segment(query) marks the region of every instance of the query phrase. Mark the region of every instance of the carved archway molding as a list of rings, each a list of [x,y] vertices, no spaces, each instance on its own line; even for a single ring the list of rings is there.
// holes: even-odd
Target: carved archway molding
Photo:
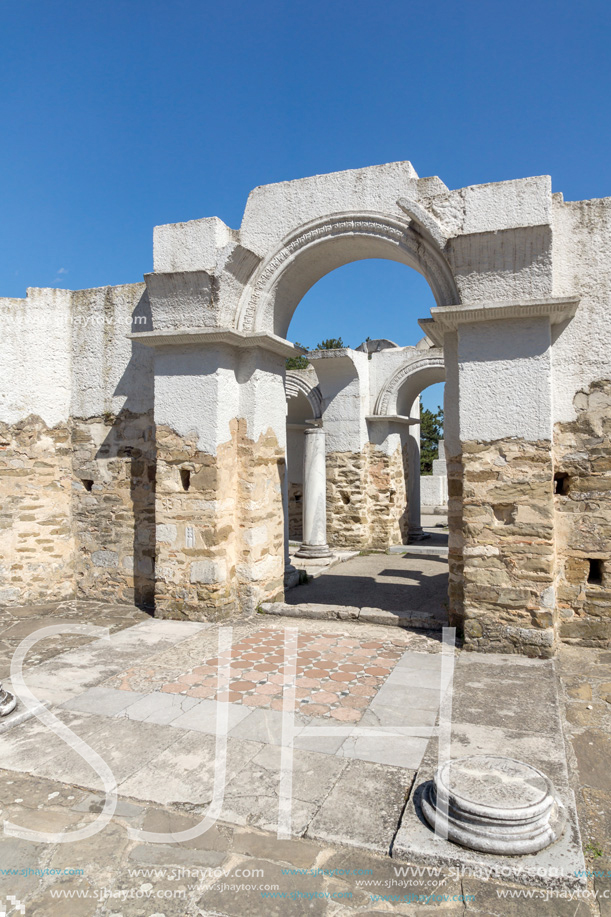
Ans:
[[[427,354],[413,359],[408,363],[402,366],[386,381],[377,397],[374,409],[374,415],[381,416],[393,415],[397,413],[397,400],[400,390],[407,382],[420,374],[434,370],[438,370],[445,374],[445,366],[443,354]]]
[[[313,417],[317,420],[322,418],[322,394],[318,385],[312,385],[311,381],[306,378],[297,371],[289,370],[286,373],[285,388],[287,400],[297,397],[300,392],[307,397],[313,412]]]
[[[369,212],[330,215],[304,225],[285,238],[279,247],[264,260],[243,293],[238,308],[236,327],[240,330],[262,330],[270,324],[275,306],[275,294],[282,278],[299,260],[304,261],[308,255],[314,255],[317,248],[342,239],[358,241],[364,258],[386,257],[404,263],[420,272],[429,283],[438,305],[460,304],[460,297],[450,267],[438,244],[427,229],[412,218]],[[356,259],[339,257],[337,265],[326,266],[310,285],[330,270]],[[367,255],[367,241],[371,246],[371,254]]]

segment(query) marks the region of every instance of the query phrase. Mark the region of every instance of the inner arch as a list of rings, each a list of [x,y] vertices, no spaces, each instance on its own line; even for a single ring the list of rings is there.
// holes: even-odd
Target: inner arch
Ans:
[[[265,260],[245,293],[240,307],[238,327],[242,330],[270,331],[285,338],[293,314],[303,296],[321,278],[337,268],[355,261],[374,258],[396,261],[416,270],[426,278],[438,305],[450,305],[460,301],[450,268],[436,244],[424,230],[410,222],[374,214],[337,215],[303,227],[284,240],[283,245]]]

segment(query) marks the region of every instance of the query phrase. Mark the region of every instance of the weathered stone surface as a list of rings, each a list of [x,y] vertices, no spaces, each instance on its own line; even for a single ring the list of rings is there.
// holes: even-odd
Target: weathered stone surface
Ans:
[[[327,528],[329,544],[335,547],[364,548],[386,548],[393,544],[401,544],[407,540],[407,492],[408,460],[407,445],[402,449],[398,448],[389,454],[372,444],[368,443],[361,453],[328,453],[326,462],[327,478]]]
[[[0,604],[13,605],[57,600],[73,596],[75,591],[75,542],[72,521],[72,462],[68,424],[61,424],[51,429],[38,417],[31,415],[15,425],[0,424]]]
[[[466,644],[473,649],[547,657],[554,654],[556,644],[552,459],[549,442],[529,442],[513,439],[491,443],[463,443],[462,455],[448,460],[449,510],[450,621],[462,628]]]
[[[281,484],[285,469],[284,455],[271,430],[254,442],[247,437],[244,421],[231,421],[231,440],[219,446],[217,457],[198,451],[195,441],[180,437],[170,429],[157,428],[157,484],[156,521],[162,537],[157,541],[156,558],[155,614],[159,617],[201,619],[227,616],[236,612],[253,612],[261,600],[265,601],[283,596],[284,558],[284,540]]]
[[[421,806],[424,816],[436,832],[441,831],[452,841],[468,848],[501,855],[522,855],[536,853],[557,840],[564,830],[566,817],[563,805],[557,797],[550,779],[529,764],[501,756],[476,755],[463,757],[443,764],[437,770],[432,781],[427,784],[421,796]]]
[[[611,504],[611,436],[611,380],[600,380],[575,396],[576,420],[570,423],[556,424],[554,435],[554,464],[556,475],[563,477],[561,491],[554,498],[557,525],[558,579],[557,587],[559,608],[570,614],[561,621],[562,639],[587,645],[607,645],[611,637]],[[601,576],[592,575],[590,562],[593,558],[601,563]]]

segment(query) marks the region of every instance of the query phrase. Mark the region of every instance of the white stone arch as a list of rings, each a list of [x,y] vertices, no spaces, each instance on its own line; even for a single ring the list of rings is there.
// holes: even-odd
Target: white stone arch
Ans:
[[[238,307],[236,326],[239,331],[266,331],[285,337],[294,312],[306,292],[322,277],[336,268],[355,261],[376,258],[396,261],[414,269],[425,277],[439,306],[460,304],[460,296],[450,267],[440,248],[440,243],[423,224],[412,218],[367,211],[326,215],[296,228],[264,259],[244,290]]]
[[[417,395],[430,385],[445,381],[446,376],[443,352],[439,351],[436,355],[430,353],[412,358],[409,362],[397,369],[384,384],[377,397],[374,409],[374,415],[381,416],[394,416],[402,412],[398,408],[399,396],[407,386],[410,396],[405,400],[413,402]]]
[[[314,383],[314,380],[308,378],[301,372],[294,370],[286,371],[285,388],[287,400],[297,397],[301,392],[308,400],[312,409],[313,415],[313,419],[318,420],[322,419],[322,395],[319,385]]]

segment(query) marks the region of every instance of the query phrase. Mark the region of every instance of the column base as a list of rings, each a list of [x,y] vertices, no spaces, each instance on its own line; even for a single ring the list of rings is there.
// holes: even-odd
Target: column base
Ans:
[[[300,547],[298,551],[296,551],[294,556],[305,558],[323,558],[332,557],[333,553],[327,544],[321,545],[309,545],[304,543]]]
[[[6,716],[14,710],[17,704],[16,698],[11,694],[0,687],[0,717]]]
[[[290,563],[285,566],[284,577],[284,584],[285,588],[292,588],[300,583],[300,571]]]
[[[407,541],[408,544],[419,542],[430,539],[431,535],[423,530],[421,527],[414,527],[408,529]]]

